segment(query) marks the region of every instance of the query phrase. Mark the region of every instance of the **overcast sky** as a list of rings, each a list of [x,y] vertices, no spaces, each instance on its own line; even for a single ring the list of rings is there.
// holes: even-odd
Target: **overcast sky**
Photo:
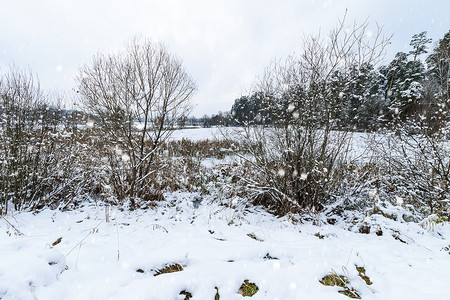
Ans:
[[[169,49],[183,60],[186,69],[197,82],[198,90],[193,100],[196,107],[193,114],[198,117],[229,110],[235,99],[247,92],[255,78],[274,57],[280,58],[299,50],[303,34],[321,32],[326,33],[334,26],[348,8],[348,20],[363,21],[369,17],[372,31],[376,31],[376,23],[384,26],[385,35],[394,34],[387,56],[389,60],[397,51],[409,51],[409,42],[413,34],[424,31],[436,42],[450,29],[449,0],[349,0],[345,1],[293,0],[142,0],[0,0],[0,69],[4,72],[11,65],[31,70],[38,75],[43,89],[69,90],[76,88],[74,78],[79,67],[90,62],[93,55],[99,52],[108,53],[122,49],[125,42],[135,35],[141,35],[166,44]]]

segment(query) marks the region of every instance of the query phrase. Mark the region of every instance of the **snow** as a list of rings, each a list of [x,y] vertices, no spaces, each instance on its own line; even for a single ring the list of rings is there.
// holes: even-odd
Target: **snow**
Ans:
[[[213,127],[209,128],[191,128],[176,130],[171,134],[170,139],[170,140],[174,140],[176,141],[184,139],[182,138],[188,139],[194,141],[198,141],[207,139],[212,140],[218,139],[222,138],[221,129],[222,128],[216,127]]]
[[[325,286],[318,281],[331,272],[347,276],[351,286],[365,299],[449,299],[447,283],[450,272],[450,222],[436,223],[437,216],[431,216],[420,223],[404,223],[400,206],[404,199],[397,198],[397,206],[386,209],[386,215],[396,215],[400,221],[394,221],[379,215],[365,216],[355,212],[344,212],[352,215],[353,223],[337,217],[335,225],[330,225],[326,216],[318,214],[302,220],[292,216],[278,218],[258,208],[246,208],[244,198],[221,199],[190,193],[165,193],[166,201],[160,202],[155,208],[131,211],[117,207],[110,207],[110,222],[106,221],[105,208],[102,204],[90,203],[73,211],[45,210],[39,213],[23,212],[12,212],[0,218],[0,299],[185,299],[179,292],[188,290],[195,299],[214,299],[217,286],[221,299],[241,299],[238,289],[245,279],[255,283],[260,288],[252,299],[348,299],[338,292],[342,288]],[[172,141],[187,138],[194,141],[221,138],[221,128],[199,128],[175,131],[171,137]],[[351,158],[361,162],[373,156],[367,145],[373,135],[354,132],[350,149]],[[209,170],[237,161],[237,156],[226,156],[222,159],[210,157],[202,160],[201,165]],[[154,276],[157,270],[174,263],[182,264],[184,271]],[[368,285],[359,277],[355,266],[363,266],[373,285]],[[370,199],[377,200],[377,189],[369,190]],[[362,225],[370,227],[370,234],[359,233]],[[129,160],[118,147],[117,154]],[[285,171],[280,169],[278,175],[282,177]],[[301,178],[306,179],[308,174],[302,173]]]
[[[226,166],[231,164],[231,163],[239,161],[239,157],[238,157],[234,155],[227,155],[222,159],[215,158],[213,157],[209,157],[202,159],[201,164],[201,166],[205,167],[207,169],[212,169],[219,166]]]
[[[46,210],[36,214],[25,212],[10,214],[0,220],[0,299],[184,299],[178,294],[184,290],[190,292],[194,299],[213,299],[218,288],[221,299],[242,299],[237,292],[244,279],[254,283],[260,288],[252,299],[348,299],[337,292],[340,288],[321,285],[318,280],[333,271],[349,278],[351,286],[357,290],[363,299],[448,299],[449,254],[450,224],[437,225],[432,228],[415,223],[400,223],[380,216],[362,217],[359,221],[383,230],[383,235],[378,237],[372,229],[370,234],[360,234],[357,226],[339,221],[334,225],[328,225],[322,215],[313,216],[314,221],[298,222],[290,217],[278,218],[258,209],[243,209],[242,199],[234,199],[229,207],[212,198],[205,198],[195,206],[196,195],[187,193],[166,194],[166,200],[153,209],[131,211],[110,207],[110,223],[105,222],[105,208],[100,205],[90,204],[76,210],[67,212]],[[184,266],[184,271],[154,276],[155,270],[171,263],[177,263]],[[354,265],[363,266],[374,285],[368,286],[358,275]],[[319,240],[317,233],[325,238]],[[61,237],[61,242],[52,246]]]

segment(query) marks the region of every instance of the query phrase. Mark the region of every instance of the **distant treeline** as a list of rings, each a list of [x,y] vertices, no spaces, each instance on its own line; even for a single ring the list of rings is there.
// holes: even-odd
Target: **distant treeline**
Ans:
[[[420,122],[425,122],[432,127],[437,127],[450,116],[445,115],[446,107],[450,106],[448,88],[449,84],[450,30],[429,51],[428,46],[433,41],[426,37],[426,31],[414,35],[410,43],[411,49],[408,53],[398,52],[392,61],[376,68],[372,64],[367,64],[360,67],[355,66],[352,72],[341,73],[338,69],[328,76],[326,82],[319,83],[316,89],[327,89],[328,100],[334,104],[334,109],[331,118],[335,128],[342,129],[367,130],[376,130],[390,124],[394,121],[403,123],[407,121]],[[202,118],[189,118],[187,124],[206,126],[236,126],[254,124],[272,125],[287,118],[286,113],[295,118],[297,112],[307,110],[307,92],[301,83],[286,86],[283,93],[271,93],[267,91],[254,91],[235,100],[230,112],[220,112],[210,117],[206,115]]]

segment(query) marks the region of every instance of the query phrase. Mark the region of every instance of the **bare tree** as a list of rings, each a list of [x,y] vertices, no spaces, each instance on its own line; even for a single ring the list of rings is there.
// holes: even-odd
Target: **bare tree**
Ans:
[[[382,59],[389,38],[383,38],[381,27],[370,37],[368,33],[368,23],[347,25],[344,18],[325,39],[319,35],[304,37],[302,50],[298,54],[290,56],[284,61],[275,61],[266,70],[263,76],[257,81],[256,89],[263,92],[268,101],[273,127],[251,126],[246,128],[241,142],[247,155],[243,156],[253,168],[251,175],[243,178],[244,186],[250,191],[257,203],[269,205],[280,213],[301,207],[319,209],[323,206],[343,180],[341,165],[346,162],[350,136],[346,131],[333,131],[336,127],[336,116],[339,112],[342,95],[335,95],[330,87],[333,74],[338,71],[342,74],[348,74],[353,70],[357,70],[368,64],[375,65]]]
[[[81,68],[77,79],[81,96],[86,107],[93,116],[96,124],[94,128],[102,134],[102,141],[109,146],[109,162],[112,168],[111,177],[111,183],[117,196],[122,199],[128,196],[134,205],[134,197],[144,198],[151,188],[153,175],[158,170],[158,150],[176,126],[178,121],[187,116],[191,109],[190,99],[196,89],[194,81],[185,71],[180,60],[168,52],[162,44],[156,44],[144,39],[135,38],[126,46],[126,50],[117,54],[107,55],[100,54],[94,57],[92,63]]]

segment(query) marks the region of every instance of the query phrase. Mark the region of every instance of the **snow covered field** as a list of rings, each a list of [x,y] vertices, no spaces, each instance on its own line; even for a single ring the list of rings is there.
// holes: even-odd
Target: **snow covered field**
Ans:
[[[91,203],[75,210],[66,212],[46,210],[39,213],[19,212],[0,217],[0,299],[190,299],[179,292],[189,292],[193,299],[214,299],[217,292],[222,299],[243,299],[238,291],[245,280],[257,285],[258,291],[252,299],[349,299],[340,293],[342,287],[322,285],[319,281],[327,274],[345,275],[348,279],[347,287],[356,291],[364,299],[450,299],[450,293],[447,285],[450,272],[450,226],[447,221],[436,225],[427,222],[417,223],[391,220],[379,215],[365,217],[356,213],[353,222],[345,222],[338,217],[332,222],[321,214],[301,221],[287,217],[278,218],[256,208],[246,209],[242,198],[218,200],[210,196],[201,197],[188,193],[165,194],[165,200],[152,209],[131,211],[110,207],[110,222],[106,221],[105,207]],[[176,141],[185,138],[196,140],[221,138],[219,129],[214,128],[176,130],[171,138]],[[365,134],[355,134],[352,146],[354,156],[364,156]],[[183,267],[182,271],[155,276],[162,268],[176,264]],[[364,267],[365,273],[373,284],[368,286],[355,267]],[[208,158],[202,162],[205,166],[214,165],[216,158]],[[371,230],[369,234],[359,233],[362,225]]]
[[[223,128],[213,127],[208,128],[192,128],[177,130],[173,131],[169,139],[171,140],[178,141],[184,139],[188,139],[194,141],[199,141],[207,139],[210,140],[219,140],[224,138],[223,133],[230,134],[234,134],[238,133],[243,129],[236,127],[227,127]],[[349,151],[350,158],[358,160],[367,160],[372,154],[371,150],[368,147],[368,143],[373,140],[373,134],[361,133],[356,132],[354,133],[349,133],[348,137],[351,138],[351,142],[350,146]]]
[[[151,210],[121,211],[112,206],[110,223],[105,222],[105,207],[88,205],[75,211],[66,212],[46,210],[37,214],[24,212],[6,216],[0,223],[0,299],[184,299],[180,291],[190,292],[194,299],[214,299],[217,289],[221,299],[243,299],[238,290],[245,279],[255,283],[259,289],[252,299],[349,299],[337,292],[342,288],[321,285],[318,280],[332,272],[349,277],[349,285],[357,291],[363,299],[449,299],[448,281],[450,266],[450,225],[438,225],[428,231],[416,223],[398,223],[380,216],[364,220],[372,227],[370,234],[358,233],[358,226],[351,227],[338,221],[335,225],[328,225],[325,219],[318,218],[313,222],[294,222],[284,218],[277,218],[261,211],[235,209],[220,205],[212,199],[206,199],[198,206],[193,194],[175,193],[166,196],[166,202]],[[154,276],[157,270],[174,262],[184,267],[183,271]],[[367,285],[358,275],[355,266],[364,267],[373,285]],[[374,232],[379,229],[384,233],[380,237]],[[239,200],[233,204],[240,207]]]
[[[188,139],[194,141],[204,140],[206,139],[213,140],[222,138],[222,135],[220,131],[220,128],[216,127],[212,127],[208,128],[190,128],[177,130],[173,131],[173,132],[170,137],[170,140],[176,140],[176,141],[184,139]]]

